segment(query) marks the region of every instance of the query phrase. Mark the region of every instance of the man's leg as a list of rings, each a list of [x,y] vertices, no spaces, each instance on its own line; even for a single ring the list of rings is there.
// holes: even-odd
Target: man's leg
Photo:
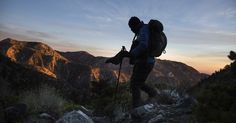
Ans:
[[[150,97],[154,97],[158,94],[157,93],[155,89],[151,87],[146,84],[144,84],[141,88],[142,90],[146,92],[149,96]]]
[[[139,77],[137,76],[139,76],[137,72],[137,65],[135,65],[133,69],[133,73],[131,77],[130,88],[131,86],[132,100],[132,104],[133,108],[135,108],[139,106],[140,106],[141,102],[140,86],[138,80],[139,82]]]
[[[155,89],[151,87],[146,84],[145,85],[145,81],[152,70],[154,65],[152,64],[146,64],[145,66],[146,70],[144,75],[143,75],[145,79],[142,84],[141,89],[146,92],[149,96],[150,97],[154,97],[158,94],[157,93]]]
[[[133,73],[131,77],[131,88],[133,100],[132,99],[133,103],[132,101],[133,105],[133,108],[139,106],[140,106],[141,102],[141,100],[140,89],[141,89],[148,93],[150,97],[151,96],[155,96],[156,94],[156,93],[155,89],[154,89],[150,87],[145,84],[145,81],[151,71],[153,67],[153,64],[149,64],[145,62],[137,62],[134,66]]]
[[[151,71],[152,71],[154,64],[149,64],[147,63],[145,64],[141,67],[145,69],[142,70],[142,76],[141,74],[142,78],[141,85],[141,89],[146,92],[149,96],[150,97],[154,97],[158,94],[157,93],[155,89],[151,87],[146,84],[145,83],[146,80]]]
[[[136,85],[135,85],[134,81],[131,81],[131,86],[132,100],[132,107],[135,108],[141,105],[141,100],[140,87]]]
[[[141,84],[143,80],[142,73],[143,75],[143,73],[140,68],[141,64],[138,62],[136,63],[135,64],[133,70],[132,77],[131,75],[131,80],[130,84],[132,96],[132,104],[133,108],[135,108],[141,105],[141,96],[140,89],[142,85]]]

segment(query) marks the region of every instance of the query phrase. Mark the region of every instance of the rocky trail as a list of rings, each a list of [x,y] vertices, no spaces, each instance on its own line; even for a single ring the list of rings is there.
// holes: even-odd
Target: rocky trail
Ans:
[[[113,108],[112,114],[109,116],[100,116],[102,115],[97,116],[95,115],[97,114],[92,111],[85,108],[81,109],[83,110],[72,111],[67,113],[62,117],[58,120],[57,119],[56,123],[107,123],[183,123],[194,122],[194,120],[191,116],[193,105],[194,107],[197,102],[194,98],[187,95],[181,96],[176,92],[174,92],[166,91],[161,93],[163,98],[163,95],[167,96],[166,98],[172,99],[170,103],[172,104],[167,104],[155,102],[151,103],[147,103],[141,106],[136,108],[129,111],[123,111],[124,107],[122,107],[118,104],[114,105]]]
[[[151,102],[147,102],[141,106],[127,111],[127,107],[122,107],[119,103],[111,104],[110,112],[106,112],[105,108],[103,113],[98,113],[92,109],[88,109],[81,105],[79,109],[72,110],[67,112],[63,114],[58,119],[51,114],[47,112],[43,112],[39,114],[33,114],[28,116],[21,122],[26,123],[183,123],[196,122],[192,115],[192,109],[198,102],[192,97],[187,95],[181,96],[175,91],[159,91],[159,96],[163,99],[157,99]],[[27,110],[27,106],[24,104],[17,104],[19,105],[12,106],[5,109],[5,113],[8,118],[18,118]],[[14,120],[9,120],[10,122],[14,122]],[[165,100],[169,100],[168,102]]]

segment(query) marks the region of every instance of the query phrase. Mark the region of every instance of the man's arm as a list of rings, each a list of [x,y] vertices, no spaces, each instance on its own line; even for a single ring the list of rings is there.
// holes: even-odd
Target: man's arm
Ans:
[[[130,52],[132,56],[137,57],[147,50],[148,46],[149,34],[148,26],[147,25],[143,25],[145,26],[141,28],[138,35],[137,39],[139,42],[137,47],[136,47]]]

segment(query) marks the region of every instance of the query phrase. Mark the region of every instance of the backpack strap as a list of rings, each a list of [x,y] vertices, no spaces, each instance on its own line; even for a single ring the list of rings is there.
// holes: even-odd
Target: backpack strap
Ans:
[[[137,34],[135,34],[132,41],[133,43],[134,41],[137,36]]]

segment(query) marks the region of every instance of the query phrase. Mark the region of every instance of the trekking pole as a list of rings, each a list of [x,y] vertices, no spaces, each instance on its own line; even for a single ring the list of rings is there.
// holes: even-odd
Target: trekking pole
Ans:
[[[118,76],[115,90],[114,99],[115,104],[116,102],[117,95],[119,83],[120,73],[122,65],[123,58],[122,57],[121,62],[119,68]],[[124,46],[123,45],[121,51],[125,51],[126,50]]]

